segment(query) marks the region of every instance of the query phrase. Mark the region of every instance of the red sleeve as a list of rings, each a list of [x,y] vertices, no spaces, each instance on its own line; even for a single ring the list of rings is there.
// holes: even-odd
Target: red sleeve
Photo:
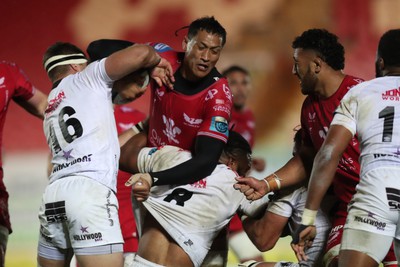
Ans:
[[[227,80],[225,78],[221,78],[214,84],[210,88],[205,95],[204,102],[204,119],[202,124],[198,132],[198,135],[209,136],[220,140],[226,143],[227,141],[229,130],[228,126],[230,119],[232,107],[232,94],[230,89],[229,89]]]
[[[12,86],[10,87],[14,88],[14,93],[12,97],[15,100],[23,99],[24,100],[29,100],[34,94],[34,88],[32,84],[28,79],[24,72],[17,65],[13,64],[8,64],[4,63],[2,67],[7,68],[8,76],[3,78],[8,79],[12,80],[10,81],[5,81],[7,85]]]

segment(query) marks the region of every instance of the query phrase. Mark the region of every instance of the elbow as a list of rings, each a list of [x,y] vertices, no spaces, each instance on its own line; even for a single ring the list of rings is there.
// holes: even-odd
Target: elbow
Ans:
[[[260,250],[261,252],[265,252],[270,250],[273,249],[276,244],[277,240],[276,238],[275,240],[264,236],[264,237],[258,239],[258,242],[255,242],[255,244],[253,240],[254,245],[258,248],[256,249]]]

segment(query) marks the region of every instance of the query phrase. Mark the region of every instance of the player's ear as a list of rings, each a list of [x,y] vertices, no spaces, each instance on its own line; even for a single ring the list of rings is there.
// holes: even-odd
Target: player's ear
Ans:
[[[314,65],[315,63],[315,68],[314,72],[317,73],[319,73],[321,71],[322,63],[323,62],[321,58],[320,57],[316,57],[313,61]]]
[[[383,59],[382,57],[378,57],[376,63],[379,70],[383,70],[385,68],[385,64]]]
[[[188,41],[189,43],[189,38],[186,36],[185,36],[182,42],[182,47],[185,52],[187,51]]]

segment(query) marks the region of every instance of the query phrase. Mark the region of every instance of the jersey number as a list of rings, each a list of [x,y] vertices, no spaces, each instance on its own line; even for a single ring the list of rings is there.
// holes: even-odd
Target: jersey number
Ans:
[[[184,206],[184,202],[185,202],[191,198],[193,194],[193,192],[187,190],[182,188],[178,188],[174,190],[173,190],[171,194],[164,198],[164,201],[170,202],[173,200],[177,201],[176,202],[176,205]]]
[[[71,107],[66,105],[60,112],[58,118],[59,127],[66,142],[70,143],[81,136],[82,136],[83,132],[83,128],[79,120],[75,118],[70,117],[77,112]],[[52,123],[50,123],[50,128],[49,130],[53,148],[56,154],[57,153],[62,150],[61,149],[60,145],[55,133],[54,127]],[[68,115],[67,119],[63,119],[65,115]]]
[[[394,117],[394,106],[386,106],[379,114],[379,118],[383,118],[384,120],[383,130],[382,137],[382,142],[391,142],[392,140],[393,131]]]

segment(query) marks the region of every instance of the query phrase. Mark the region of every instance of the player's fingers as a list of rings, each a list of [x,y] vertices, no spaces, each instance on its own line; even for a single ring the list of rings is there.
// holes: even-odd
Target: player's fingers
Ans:
[[[125,183],[125,186],[131,186],[137,182],[139,178],[140,177],[136,175],[132,175]]]
[[[244,192],[243,192],[245,196],[252,196],[250,195],[254,194],[254,192],[255,192],[253,188],[249,188],[249,189]]]

